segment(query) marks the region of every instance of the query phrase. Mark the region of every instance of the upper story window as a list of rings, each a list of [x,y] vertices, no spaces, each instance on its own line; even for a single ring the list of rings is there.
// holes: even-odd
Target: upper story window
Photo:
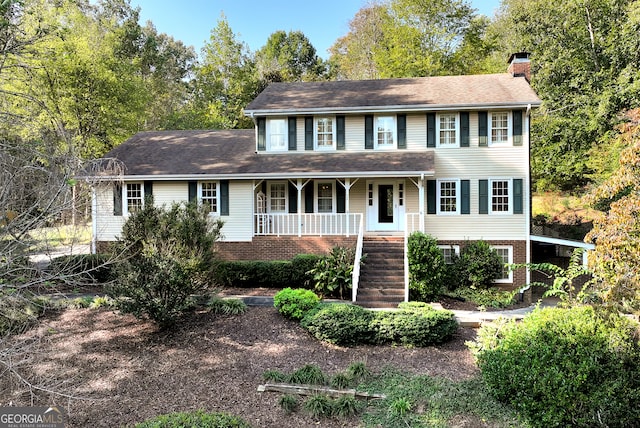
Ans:
[[[287,150],[287,120],[283,118],[281,119],[269,119],[267,122],[267,128],[266,132],[268,137],[267,140],[267,149],[270,151],[283,151]]]
[[[513,270],[509,269],[509,265],[513,263],[513,246],[492,246],[492,248],[498,255],[502,260],[504,264],[503,269],[501,276],[497,278],[494,282],[503,283],[508,283],[513,282]]]
[[[269,209],[271,213],[287,213],[287,182],[274,182],[269,184]]]
[[[436,124],[437,146],[440,147],[459,147],[459,116],[455,113],[439,113],[437,116]]]
[[[377,116],[375,119],[375,128],[376,132],[375,136],[376,148],[380,149],[395,148],[395,134],[396,130],[395,117],[393,116]]]
[[[335,205],[334,201],[335,197],[334,188],[334,182],[317,182],[317,213],[333,213]]]
[[[210,213],[217,213],[219,204],[218,201],[218,182],[200,182],[198,188],[199,193],[198,198],[202,203],[203,205],[207,207]]]
[[[507,111],[503,111],[499,112],[489,112],[489,143],[492,145],[506,144],[510,143],[511,128],[510,113]]]
[[[335,143],[336,139],[335,132],[335,119],[331,117],[316,117],[315,136],[316,148],[320,150],[331,150],[335,149]]]
[[[438,214],[459,214],[460,210],[459,208],[460,204],[459,180],[438,180],[437,202]]]
[[[142,209],[144,200],[144,194],[143,187],[142,183],[127,183],[123,190],[124,190],[125,194],[124,196],[126,201],[125,206],[128,213],[132,213],[141,209]]]
[[[511,180],[505,179],[493,179],[489,181],[490,189],[490,213],[498,213],[507,214],[511,212]]]

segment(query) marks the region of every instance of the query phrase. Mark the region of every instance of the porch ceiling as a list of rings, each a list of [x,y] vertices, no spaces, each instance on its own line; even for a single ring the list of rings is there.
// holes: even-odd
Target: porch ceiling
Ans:
[[[355,152],[338,151],[332,152],[288,152],[280,154],[255,153],[255,130],[228,130],[224,131],[171,131],[139,133],[108,153],[104,158],[117,158],[126,165],[125,177],[155,177],[162,180],[178,176],[186,177],[269,178],[335,177],[340,178],[381,176],[392,177],[434,175],[434,154],[432,150],[418,151],[390,151],[384,152],[371,150]]]

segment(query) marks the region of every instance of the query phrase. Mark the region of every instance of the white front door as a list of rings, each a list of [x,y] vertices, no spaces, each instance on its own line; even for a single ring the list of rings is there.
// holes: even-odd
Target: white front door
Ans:
[[[403,181],[372,181],[367,184],[368,190],[367,222],[369,231],[401,231],[401,228],[404,223],[404,186]]]

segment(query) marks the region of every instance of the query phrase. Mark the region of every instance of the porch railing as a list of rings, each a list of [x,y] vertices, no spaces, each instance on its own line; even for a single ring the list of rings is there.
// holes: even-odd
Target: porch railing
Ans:
[[[354,266],[352,274],[352,302],[356,303],[358,288],[361,263],[363,242],[364,228],[363,222],[361,217],[359,224],[358,235],[355,255],[354,262]]]
[[[317,213],[285,214],[268,214],[254,214],[254,230],[255,235],[271,235],[282,236],[280,235],[307,236],[311,235],[318,236],[331,235],[350,236],[358,234],[363,223],[362,218],[362,214],[358,213],[329,214]]]
[[[405,301],[408,302],[409,300],[409,267],[407,250],[408,248],[408,238],[411,233],[421,230],[420,223],[420,214],[416,213],[407,213],[406,216],[406,225],[404,239],[404,270],[405,292]]]

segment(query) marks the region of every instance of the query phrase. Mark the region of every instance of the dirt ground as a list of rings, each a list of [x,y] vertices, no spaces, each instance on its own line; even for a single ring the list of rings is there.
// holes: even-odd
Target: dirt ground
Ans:
[[[41,326],[11,340],[28,350],[29,358],[16,363],[15,369],[35,373],[38,385],[75,397],[54,397],[45,392],[33,390],[34,405],[62,405],[70,414],[70,427],[114,427],[130,425],[159,414],[199,409],[228,412],[242,417],[255,427],[303,427],[314,426],[331,427],[356,426],[356,421],[328,419],[317,421],[301,411],[287,417],[278,405],[279,393],[257,393],[263,373],[271,368],[290,373],[306,364],[316,364],[329,375],[344,370],[351,362],[364,361],[370,369],[377,371],[388,365],[410,372],[459,380],[466,379],[479,373],[464,342],[475,338],[475,330],[461,328],[452,341],[440,346],[412,349],[388,346],[380,347],[364,346],[344,348],[322,343],[309,336],[297,323],[282,318],[273,307],[251,307],[245,315],[228,317],[199,313],[189,317],[173,332],[158,332],[153,324],[104,310],[70,310],[49,314]],[[0,385],[0,404],[30,405],[31,394],[4,396],[7,385]]]

